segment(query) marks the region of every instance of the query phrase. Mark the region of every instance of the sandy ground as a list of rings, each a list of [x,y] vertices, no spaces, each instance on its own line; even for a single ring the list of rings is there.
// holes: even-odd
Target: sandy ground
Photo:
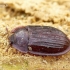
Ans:
[[[70,1],[68,0],[0,0],[0,70],[70,70],[70,52],[67,53],[63,55],[59,56],[40,56],[25,54],[20,52],[11,46],[9,45],[9,43],[8,39],[11,34],[11,30],[17,27],[22,26],[32,25],[49,26],[55,27],[59,29],[65,33],[68,37],[69,39],[70,37]],[[6,52],[6,50],[9,46],[11,47]]]

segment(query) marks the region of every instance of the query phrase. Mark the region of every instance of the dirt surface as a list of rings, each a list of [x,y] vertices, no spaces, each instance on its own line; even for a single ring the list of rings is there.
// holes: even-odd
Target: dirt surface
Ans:
[[[70,70],[70,52],[67,53],[63,55],[59,56],[39,56],[27,54],[22,53],[17,50],[11,46],[9,45],[9,43],[8,39],[11,34],[11,30],[17,27],[22,26],[32,25],[32,26],[36,25],[45,26],[50,26],[55,27],[59,29],[65,33],[68,37],[69,39],[70,37],[70,1],[68,0],[0,0],[0,70]],[[9,46],[11,47],[7,50],[7,49]]]

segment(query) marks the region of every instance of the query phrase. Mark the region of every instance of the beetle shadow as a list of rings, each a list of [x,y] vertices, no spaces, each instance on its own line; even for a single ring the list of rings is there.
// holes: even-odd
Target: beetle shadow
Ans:
[[[69,53],[67,53],[62,55],[56,56],[42,56],[43,61],[44,60],[51,65],[52,65],[52,66],[57,64],[57,67],[61,62],[61,64],[65,61],[66,62],[70,61],[69,58]]]
[[[57,63],[57,66],[60,61],[61,63],[67,60],[65,59],[68,57],[68,53],[62,55],[56,56],[43,56],[31,54],[29,52],[29,55],[39,57],[43,58],[42,59],[42,63],[44,61],[50,64],[51,65],[53,65]]]

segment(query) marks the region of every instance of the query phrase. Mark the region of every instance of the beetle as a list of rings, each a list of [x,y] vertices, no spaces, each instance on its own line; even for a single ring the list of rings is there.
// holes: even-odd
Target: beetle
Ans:
[[[60,30],[56,28],[49,26],[24,26],[26,27],[21,26],[23,27],[19,27],[15,28],[12,32],[14,33],[9,37],[10,46],[11,45],[18,50],[24,53],[28,53],[36,55],[46,56],[49,55],[53,56],[60,55],[64,54],[70,50],[70,41],[65,33],[64,33]]]

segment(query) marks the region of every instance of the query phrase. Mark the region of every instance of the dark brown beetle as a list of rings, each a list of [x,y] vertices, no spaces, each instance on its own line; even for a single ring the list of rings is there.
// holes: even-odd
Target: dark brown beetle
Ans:
[[[65,34],[61,31],[53,27],[47,26],[27,26],[25,27],[19,27],[14,30],[13,33],[9,38],[10,44],[17,49],[22,52],[27,53],[38,55],[45,55],[43,56],[48,55],[61,55],[69,51],[70,49],[70,41]]]

